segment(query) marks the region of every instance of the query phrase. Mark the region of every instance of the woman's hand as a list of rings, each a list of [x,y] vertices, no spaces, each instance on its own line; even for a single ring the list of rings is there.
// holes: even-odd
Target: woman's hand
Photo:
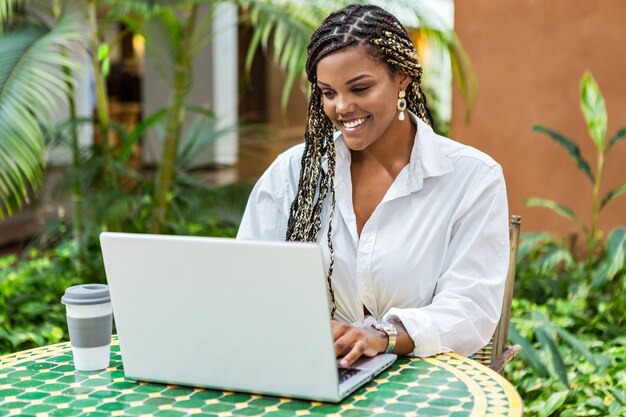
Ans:
[[[332,320],[332,328],[335,350],[337,357],[343,356],[340,362],[341,367],[346,367],[350,365],[363,355],[372,357],[386,350],[388,343],[388,337],[384,332],[376,330],[372,328],[360,328],[347,323]]]

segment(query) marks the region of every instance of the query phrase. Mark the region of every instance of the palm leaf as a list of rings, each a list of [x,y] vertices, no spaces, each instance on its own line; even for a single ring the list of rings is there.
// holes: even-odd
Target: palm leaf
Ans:
[[[75,48],[75,43],[83,38],[84,28],[80,11],[75,8],[65,8],[60,15],[58,21],[51,30],[41,27],[29,26],[2,36],[0,42],[0,92],[0,199],[5,205],[0,210],[0,217],[10,214],[22,204],[30,187],[35,187],[40,183],[43,165],[44,135],[40,124],[46,124],[51,115],[66,98],[67,82],[72,82],[63,71],[64,65],[76,71],[80,65],[59,53],[59,46]]]
[[[289,94],[296,79],[304,74],[306,59],[306,47],[315,28],[322,20],[316,21],[311,19],[311,16],[321,16],[319,5],[311,5],[304,3],[286,2],[288,3],[274,2],[249,1],[243,3],[248,13],[247,17],[255,30],[246,57],[245,67],[247,75],[250,72],[254,55],[259,46],[266,50],[271,50],[273,59],[289,74],[283,89],[281,104],[284,110],[288,102]],[[311,9],[315,9],[317,13],[310,13]],[[272,42],[270,49],[270,38]]]
[[[179,50],[181,41],[183,36],[183,27],[173,10],[161,9],[144,22],[138,21],[133,22],[136,31],[143,36],[145,40],[146,50],[151,62],[154,66],[165,82],[169,85],[173,84],[177,52]],[[130,18],[124,21],[130,22]]]
[[[109,14],[112,16],[132,16],[137,19],[142,20],[147,20],[164,10],[171,9],[182,3],[178,0],[161,0],[157,1],[151,0],[134,0],[130,1],[126,0],[107,0],[111,7]]]
[[[18,6],[22,3],[22,0],[0,0],[0,35],[4,34],[4,25],[12,19],[13,13],[14,8]]]
[[[477,83],[477,78],[470,61],[469,57],[462,46],[456,34],[454,34],[452,43],[449,47],[453,74],[456,76],[459,83],[459,88],[465,99],[467,108],[465,117],[467,122],[471,117],[472,110],[476,99]]]
[[[581,154],[579,146],[570,139],[561,134],[541,125],[533,125],[532,128],[533,131],[545,133],[552,139],[566,148],[569,154],[577,163],[580,170],[582,170],[593,184],[595,180],[588,163]]]
[[[133,147],[147,130],[157,123],[161,122],[167,115],[167,108],[162,108],[160,109],[144,119],[128,136],[127,140],[122,147],[118,159],[122,163],[126,163],[131,154]]]
[[[439,17],[439,13],[432,7],[432,2],[423,0],[396,0],[392,2],[388,1],[373,2],[390,11],[407,27],[415,27],[420,29],[420,33],[426,37],[435,49],[439,49],[449,56],[453,76],[457,79],[459,88],[465,100],[466,106],[466,121],[469,121],[476,98],[477,84],[476,76],[470,60],[457,35],[445,21]]]
[[[306,48],[313,32],[330,13],[353,2],[348,0],[299,2],[243,0],[239,2],[247,12],[247,19],[255,29],[246,57],[245,71],[249,74],[255,52],[260,45],[266,50],[271,49],[273,58],[289,75],[283,88],[282,101],[283,109],[286,106],[290,91],[298,77],[304,76],[306,59]],[[459,85],[468,105],[468,115],[475,99],[475,77],[469,60],[458,38],[433,11],[428,2],[410,0],[396,0],[381,2],[372,1],[368,3],[376,3],[393,13],[408,27],[418,26],[423,33],[434,45],[438,46],[450,56],[453,74],[458,77]]]
[[[224,29],[230,29],[231,25],[226,25],[226,27],[220,27],[219,23],[225,12],[226,13],[230,13],[230,7],[226,8],[221,8],[217,6],[221,3],[214,3],[213,2],[204,4],[198,9],[202,16],[202,17],[195,26],[193,37],[191,40],[190,55],[192,58],[205,48],[210,45],[213,40],[215,35],[219,35]],[[226,21],[230,21],[230,17],[226,17]]]

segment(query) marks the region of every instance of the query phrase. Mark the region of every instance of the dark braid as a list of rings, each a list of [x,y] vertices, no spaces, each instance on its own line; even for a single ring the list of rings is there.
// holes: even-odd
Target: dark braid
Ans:
[[[312,93],[309,101],[308,116],[304,137],[305,144],[297,193],[291,205],[286,236],[287,241],[316,241],[321,227],[321,213],[324,200],[329,196],[331,205],[327,239],[330,255],[329,269],[327,274],[328,286],[332,305],[331,316],[336,313],[336,303],[331,279],[334,265],[334,253],[331,236],[335,207],[334,179],[335,175],[335,150],[333,136],[334,129],[331,121],[324,113],[321,89],[317,86],[317,65],[321,59],[336,51],[349,46],[362,46],[377,59],[386,63],[392,73],[401,72],[411,77],[406,93],[407,108],[432,127],[433,121],[420,85],[422,70],[412,42],[407,32],[395,17],[378,6],[354,4],[330,14],[312,36],[307,51],[306,70]],[[326,173],[322,168],[323,161],[327,161]]]

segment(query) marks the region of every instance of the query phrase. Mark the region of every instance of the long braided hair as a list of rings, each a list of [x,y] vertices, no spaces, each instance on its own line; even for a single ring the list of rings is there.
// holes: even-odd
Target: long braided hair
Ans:
[[[317,240],[321,225],[322,202],[329,196],[331,201],[327,240],[330,256],[329,268],[327,274],[328,288],[332,306],[331,317],[336,313],[336,303],[331,279],[334,265],[334,251],[331,237],[335,206],[334,178],[335,174],[335,148],[333,138],[334,129],[331,120],[324,114],[322,93],[317,84],[317,65],[320,60],[332,53],[348,46],[362,46],[376,58],[387,64],[392,74],[399,71],[411,76],[411,81],[406,90],[406,99],[409,109],[432,127],[432,118],[420,85],[422,70],[413,44],[406,30],[394,16],[377,6],[371,5],[353,4],[329,15],[312,36],[307,51],[306,73],[311,86],[307,122],[304,135],[305,147],[301,162],[301,171],[296,196],[291,205],[286,236],[286,241],[297,241],[312,242]],[[326,170],[322,169],[323,160],[328,161]]]

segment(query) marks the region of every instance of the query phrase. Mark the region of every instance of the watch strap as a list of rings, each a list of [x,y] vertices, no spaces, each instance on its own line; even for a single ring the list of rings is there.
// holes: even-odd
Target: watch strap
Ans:
[[[397,339],[397,333],[398,335],[397,329],[393,324],[386,322],[375,322],[371,325],[377,330],[382,331],[387,335],[388,339],[388,344],[385,353],[393,353],[394,351]]]

